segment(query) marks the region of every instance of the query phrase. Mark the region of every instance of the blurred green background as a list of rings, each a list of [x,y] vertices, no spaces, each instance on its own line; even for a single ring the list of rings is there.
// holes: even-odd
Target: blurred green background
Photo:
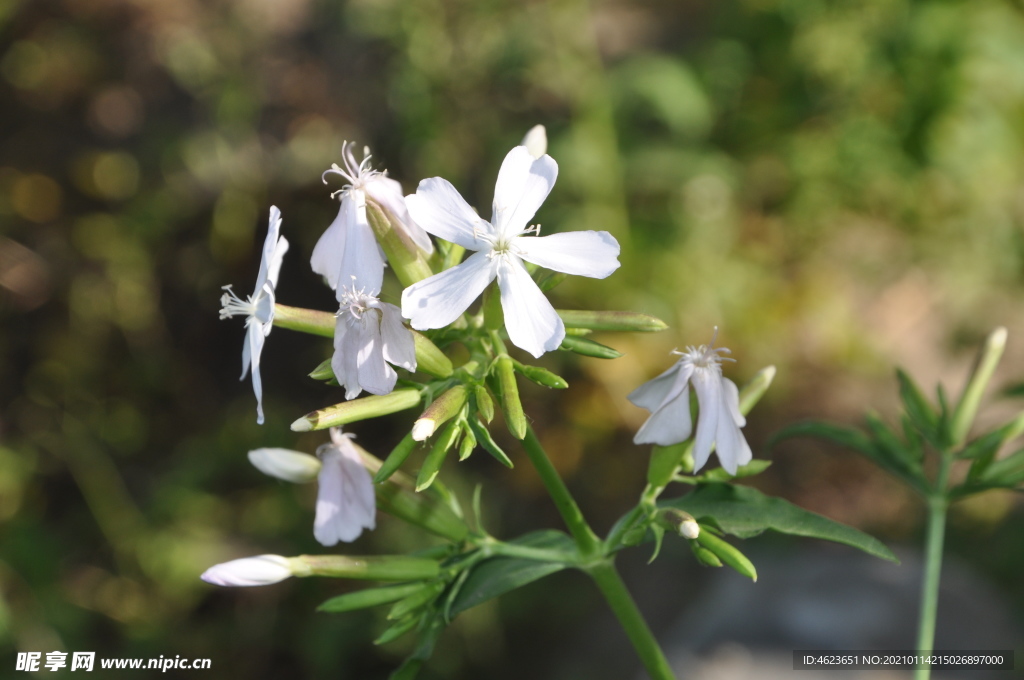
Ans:
[[[1011,341],[999,380],[1006,385],[1024,377],[1024,4],[1007,0],[940,1],[692,0],[595,1],[569,0],[8,0],[0,6],[0,664],[13,663],[13,650],[96,650],[100,656],[210,656],[215,677],[382,677],[408,649],[400,641],[378,650],[368,643],[382,629],[378,612],[329,617],[311,610],[348,584],[307,580],[263,589],[217,590],[197,580],[210,564],[249,554],[321,552],[310,531],[315,490],[267,480],[247,464],[245,451],[264,445],[313,450],[325,437],[290,433],[290,421],[343,395],[304,376],[330,353],[330,342],[277,329],[262,355],[267,425],[258,427],[250,384],[239,382],[242,322],[217,320],[221,285],[250,291],[271,203],[281,207],[289,251],[277,297],[282,303],[332,310],[333,296],[307,268],[311,249],[338,209],[320,178],[347,139],[371,146],[376,162],[412,192],[420,178],[443,175],[487,215],[500,160],[534,123],[546,125],[560,180],[538,216],[546,231],[607,228],[623,243],[622,269],[606,281],[569,280],[553,295],[557,307],[627,309],[656,314],[673,327],[658,336],[599,338],[627,353],[613,363],[558,355],[544,358],[572,387],[560,395],[525,386],[526,408],[587,513],[602,532],[636,499],[648,453],[629,441],[646,414],[625,402],[627,392],[669,365],[671,348],[708,341],[714,325],[739,362],[726,370],[739,382],[772,363],[779,378],[746,429],[757,455],[777,460],[758,486],[898,544],[919,542],[921,511],[901,487],[850,454],[796,442],[769,454],[764,442],[779,427],[803,416],[855,422],[867,406],[890,411],[896,405],[892,366],[903,365],[922,382],[959,390],[974,347],[992,326],[1007,325]],[[557,607],[543,583],[470,612],[452,627],[429,670],[436,677],[557,677],[545,664],[574,642],[573,630],[603,607],[584,579],[559,575]],[[949,550],[976,567],[1024,620],[1024,509],[1012,494],[989,493],[954,512]],[[463,491],[482,481],[493,533],[506,537],[559,522],[528,464],[508,472],[480,456],[443,472]],[[382,516],[379,529],[345,552],[392,552],[427,544],[421,535]],[[364,446],[383,456],[411,424],[408,413],[354,428]],[[698,589],[702,572],[679,553],[678,577]],[[990,424],[1022,405],[1004,398],[982,416]]]

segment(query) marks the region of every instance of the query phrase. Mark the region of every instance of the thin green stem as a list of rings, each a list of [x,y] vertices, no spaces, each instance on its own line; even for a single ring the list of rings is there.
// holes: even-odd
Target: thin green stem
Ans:
[[[601,542],[585,520],[578,505],[543,449],[532,428],[528,426],[523,444],[529,458],[554,502],[576,543],[581,555],[585,559],[595,558],[600,554]]]
[[[666,658],[632,597],[614,566],[612,558],[602,561],[588,570],[623,627],[648,673],[652,680],[674,680],[675,676]]]
[[[951,455],[942,451],[934,489],[928,499],[928,521],[926,539],[924,572],[922,584],[917,647],[919,655],[929,655],[933,651],[934,639],[937,617],[938,599],[948,499],[946,488],[951,464]],[[915,680],[928,680],[930,676],[930,667],[922,666],[915,671]]]

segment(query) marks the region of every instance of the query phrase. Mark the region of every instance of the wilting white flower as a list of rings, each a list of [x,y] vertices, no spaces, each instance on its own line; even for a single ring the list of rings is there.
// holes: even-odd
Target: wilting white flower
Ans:
[[[339,383],[345,386],[347,400],[356,397],[362,390],[379,395],[391,393],[396,383],[397,375],[389,363],[413,371],[417,368],[413,335],[403,324],[401,310],[394,305],[382,302],[376,297],[376,290],[356,289],[354,281],[351,287],[340,287],[336,293],[341,307],[337,313],[334,337],[335,352],[332,359],[332,369]]]
[[[738,466],[748,464],[752,458],[751,450],[740,429],[747,423],[739,410],[739,395],[737,386],[730,380],[722,376],[720,363],[725,359],[718,354],[730,352],[725,348],[714,348],[714,337],[710,344],[687,348],[685,352],[672,352],[681,356],[678,362],[665,372],[633,391],[627,398],[634,404],[651,411],[651,415],[634,437],[634,442],[638,444],[648,443],[666,446],[682,442],[690,437],[692,430],[690,410],[689,387],[692,383],[697,396],[699,408],[697,430],[694,445],[694,471],[699,470],[707,461],[714,446],[723,468],[735,476]]]
[[[477,252],[459,265],[408,287],[402,295],[402,312],[416,330],[440,328],[454,322],[496,277],[498,282],[507,330],[512,343],[538,357],[545,352],[558,348],[565,334],[563,323],[525,268],[523,260],[564,273],[600,278],[608,277],[618,266],[619,243],[607,232],[585,231],[538,237],[539,226],[528,227],[528,223],[554,186],[558,170],[556,162],[547,154],[535,159],[525,146],[517,146],[508,153],[501,167],[496,184],[491,223],[481,219],[449,182],[439,177],[422,180],[415,194],[407,197],[406,202],[412,216],[427,232]]]
[[[341,195],[339,214],[321,237],[314,248],[311,261],[313,271],[323,276],[333,289],[354,279],[359,286],[379,291],[383,278],[384,258],[368,220],[366,212],[366,200],[368,196],[388,212],[394,226],[405,233],[415,245],[429,254],[433,252],[433,246],[427,234],[409,216],[400,184],[382,172],[373,170],[369,166],[370,156],[364,147],[364,159],[357,164],[352,151],[353,143],[344,143],[342,151],[344,169],[335,164],[323,174],[338,174],[349,183],[333,195]]]
[[[207,570],[201,575],[201,579],[212,584],[222,586],[242,587],[267,585],[279,582],[292,576],[293,574],[289,559],[281,556],[265,554],[253,557],[238,559],[215,565]]]
[[[542,125],[538,124],[531,128],[524,137],[521,144],[526,147],[533,157],[538,159],[547,153],[547,141],[546,128]]]
[[[221,302],[220,319],[238,315],[246,316],[247,336],[243,347],[241,380],[245,378],[251,364],[253,388],[257,401],[258,424],[265,422],[262,406],[262,386],[259,369],[260,358],[265,339],[272,329],[275,303],[275,292],[282,260],[289,247],[288,241],[282,236],[278,238],[281,222],[280,210],[275,206],[271,206],[268,233],[264,244],[261,262],[254,293],[243,300],[232,291],[230,286],[223,287],[227,292],[222,295]]]
[[[372,479],[350,439],[353,435],[343,434],[340,428],[330,428],[332,443],[321,446],[317,452],[323,464],[319,474],[319,486],[314,527],[314,535],[317,541],[326,546],[332,546],[341,541],[350,542],[359,537],[364,528],[371,530],[375,528],[375,494]]]
[[[281,448],[261,448],[248,452],[248,457],[252,465],[266,475],[295,483],[307,483],[316,479],[321,469],[321,463],[319,459],[308,454]]]

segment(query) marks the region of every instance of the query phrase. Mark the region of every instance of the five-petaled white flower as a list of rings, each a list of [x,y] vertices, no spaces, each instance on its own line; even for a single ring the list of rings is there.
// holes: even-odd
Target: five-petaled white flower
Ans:
[[[387,211],[394,227],[401,231],[418,247],[429,254],[434,250],[429,236],[409,217],[400,183],[386,176],[386,171],[376,171],[369,168],[370,155],[365,147],[363,161],[356,163],[352,150],[354,144],[345,142],[342,151],[344,169],[335,164],[323,175],[338,174],[349,183],[332,195],[341,195],[339,214],[321,237],[314,248],[311,261],[313,271],[323,276],[333,290],[355,278],[358,286],[379,291],[383,279],[384,257],[379,247],[367,217],[366,201],[368,197]]]
[[[441,328],[455,321],[496,277],[507,330],[512,343],[537,357],[559,347],[565,334],[563,323],[525,268],[523,260],[560,272],[604,279],[618,267],[619,243],[607,232],[585,231],[538,237],[539,226],[528,228],[528,224],[553,187],[558,169],[556,162],[546,154],[536,159],[525,146],[517,146],[506,155],[497,178],[491,223],[481,219],[449,182],[439,177],[425,179],[419,184],[416,194],[405,197],[410,214],[427,232],[476,252],[459,265],[408,287],[402,295],[402,314],[419,330]]]
[[[341,541],[348,542],[355,541],[365,528],[371,530],[375,528],[375,492],[371,476],[363,464],[361,456],[350,439],[354,435],[342,433],[341,428],[330,428],[332,442],[321,446],[317,452],[322,464],[318,477],[319,486],[314,525],[314,535],[317,541],[326,546],[332,546]]]
[[[227,291],[221,297],[220,319],[238,315],[246,316],[247,336],[243,347],[241,380],[244,380],[251,366],[253,387],[257,402],[258,424],[265,422],[262,404],[262,384],[259,370],[260,358],[265,339],[272,329],[274,314],[275,292],[282,260],[289,247],[288,241],[282,236],[278,236],[281,224],[280,210],[275,206],[271,206],[268,233],[264,244],[261,262],[254,293],[243,300],[232,291],[230,285],[223,288]]]
[[[378,395],[389,394],[396,384],[397,374],[389,363],[412,371],[417,368],[413,335],[403,324],[401,312],[397,306],[382,302],[376,296],[377,290],[357,289],[354,280],[352,285],[339,287],[337,293],[340,308],[336,315],[334,339],[335,352],[332,359],[332,368],[337,379],[346,389],[346,399],[353,399],[363,390]]]
[[[699,409],[697,429],[694,445],[694,471],[699,470],[707,461],[714,446],[723,469],[735,476],[738,466],[748,464],[752,458],[751,450],[740,429],[746,422],[739,409],[738,387],[732,381],[722,376],[720,362],[727,359],[718,355],[730,351],[725,348],[714,348],[714,336],[710,344],[687,348],[685,352],[672,352],[681,356],[678,362],[665,372],[633,391],[627,398],[634,404],[651,411],[651,415],[634,437],[634,442],[638,444],[648,443],[666,446],[682,442],[690,437],[692,430],[689,394],[689,384],[693,385],[698,401]]]

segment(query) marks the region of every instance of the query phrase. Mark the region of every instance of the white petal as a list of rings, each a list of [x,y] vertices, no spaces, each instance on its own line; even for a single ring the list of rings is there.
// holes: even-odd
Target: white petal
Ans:
[[[364,528],[373,529],[375,525],[374,489],[371,477],[361,462],[343,454],[339,447],[327,446],[321,451],[322,466],[319,478],[319,486],[314,525],[314,535],[317,541],[326,546],[332,546],[340,541],[349,542],[355,540],[362,532]]]
[[[620,252],[620,246],[616,240],[609,232],[581,231],[554,234],[542,237],[525,236],[515,238],[513,243],[522,259],[549,269],[570,274],[602,279],[608,276],[620,266],[617,258]]]
[[[312,270],[325,278],[332,289],[337,289],[349,226],[355,220],[355,205],[350,202],[342,201],[336,218],[323,234],[315,245],[311,259]]]
[[[491,234],[494,228],[479,216],[448,181],[439,177],[422,179],[415,194],[406,197],[406,205],[410,214],[415,222],[429,233],[472,250],[480,250],[490,248],[489,244],[476,236]]]
[[[202,580],[215,585],[240,587],[266,585],[276,583],[292,576],[289,559],[276,555],[262,555],[253,557],[239,559],[215,565],[204,572],[201,576]]]
[[[731,475],[736,475],[738,465],[744,465],[752,460],[752,453],[741,431],[731,418],[727,417],[728,407],[723,403],[720,407],[716,436],[716,452],[722,467]]]
[[[268,276],[267,283],[269,283],[272,289],[276,290],[283,258],[289,248],[289,243],[285,237],[281,236],[278,240],[268,268]]]
[[[248,458],[252,465],[266,475],[294,483],[306,483],[316,479],[321,468],[321,463],[316,457],[308,454],[281,448],[261,448],[248,452]]]
[[[496,275],[497,261],[489,258],[489,252],[480,252],[473,255],[459,265],[416,283],[404,290],[402,296],[402,315],[410,320],[413,328],[419,330],[442,328],[456,320],[483,291]]]
[[[247,341],[246,346],[243,350],[243,360],[246,348],[250,357],[253,389],[257,400],[257,424],[264,424],[264,414],[262,404],[262,384],[260,372],[260,363],[261,355],[266,336],[263,333],[261,324],[251,323],[247,329]],[[242,378],[246,377],[243,372]]]
[[[740,411],[739,406],[739,391],[735,383],[729,379],[723,377],[723,400],[733,420],[738,427],[744,427],[747,421]]]
[[[383,281],[384,261],[379,245],[366,216],[365,196],[362,191],[352,190],[343,200],[354,204],[353,221],[350,223],[338,278],[338,288],[345,286],[363,289],[375,296],[380,290]]]
[[[396,180],[377,174],[364,184],[367,195],[384,208],[398,223],[393,223],[396,228],[405,232],[413,243],[428,255],[433,253],[433,244],[426,231],[414,221],[408,211],[401,186]]]
[[[689,386],[684,381],[682,390],[672,398],[666,401],[656,410],[652,414],[636,434],[633,441],[637,444],[656,444],[662,446],[668,446],[682,442],[689,438],[692,433],[692,422],[690,412]]]
[[[361,387],[369,393],[379,395],[387,394],[392,391],[397,380],[397,374],[385,361],[383,353],[383,345],[381,335],[380,320],[381,312],[377,309],[370,309],[364,312],[360,346],[357,357],[359,381]]]
[[[519,259],[511,255],[501,258],[497,273],[506,328],[512,343],[539,358],[543,353],[557,349],[565,336],[563,322],[531,277]]]
[[[344,314],[339,314],[336,320],[334,339],[335,352],[332,357],[332,369],[338,382],[346,388],[346,399],[351,399],[357,396],[363,390],[359,384],[358,360],[358,352],[360,344],[359,335],[359,329],[351,324],[349,318]]]
[[[383,341],[383,353],[385,360],[392,364],[415,372],[416,364],[415,343],[412,333],[403,325],[401,311],[397,306],[387,303],[379,303],[383,317],[381,323],[381,334]]]
[[[521,145],[526,147],[534,158],[539,158],[546,154],[548,143],[545,126],[538,124],[529,130],[523,139]]]
[[[505,157],[496,182],[493,209],[492,221],[498,233],[510,238],[525,229],[554,186],[558,172],[558,165],[550,156],[544,155],[536,159],[525,146],[516,146]]]
[[[711,369],[699,369],[694,371],[691,382],[697,395],[699,408],[697,430],[694,445],[694,473],[702,468],[706,463],[710,455],[717,434],[719,418],[725,414],[721,413],[721,376]]]
[[[685,388],[693,370],[693,364],[687,361],[680,360],[667,370],[655,378],[643,384],[628,395],[627,399],[637,406],[653,412],[660,408],[668,401],[678,396],[679,392]]]
[[[270,278],[272,285],[276,285],[276,272],[272,266],[275,259],[275,252],[278,248],[278,238],[281,222],[281,215],[279,209],[273,205],[270,210],[270,214],[267,237],[264,242],[260,268],[254,290],[257,293]],[[280,260],[287,248],[287,241],[285,241],[283,249],[277,259],[276,269],[280,269]],[[274,277],[270,277],[271,271],[274,271]]]

